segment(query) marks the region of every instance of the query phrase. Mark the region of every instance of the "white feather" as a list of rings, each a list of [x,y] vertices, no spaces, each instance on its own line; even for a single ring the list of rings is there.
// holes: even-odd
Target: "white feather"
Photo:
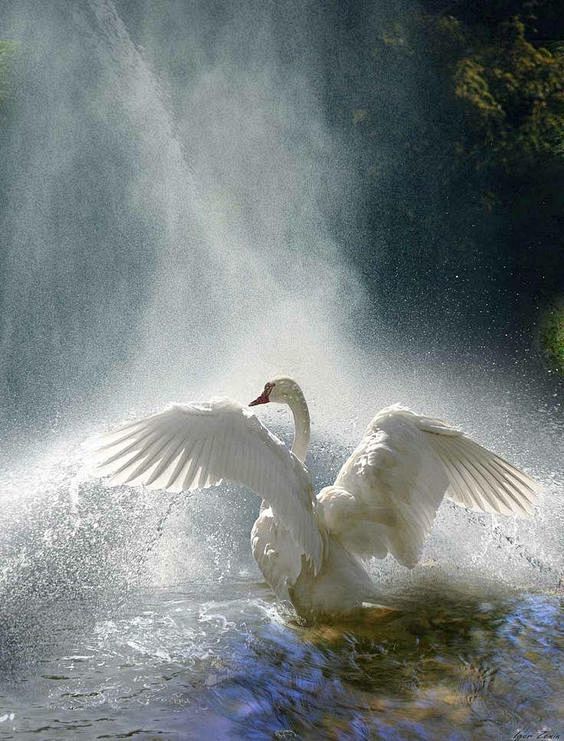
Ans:
[[[327,527],[350,551],[359,555],[383,557],[390,551],[400,563],[411,567],[418,561],[424,541],[431,528],[438,508],[445,495],[456,503],[476,511],[525,516],[532,514],[538,486],[532,479],[495,454],[482,447],[454,428],[439,420],[417,415],[399,405],[380,411],[369,425],[359,445],[342,467],[333,486],[322,490],[318,496],[323,521]]]
[[[314,514],[310,477],[306,467],[248,410],[228,399],[218,399],[205,404],[172,405],[165,411],[125,425],[119,429],[100,436],[88,442],[98,474],[110,477],[109,485],[144,485],[151,489],[163,489],[175,492],[207,488],[227,479],[243,484],[268,501],[299,549],[298,557],[301,553],[313,562],[316,572],[320,568],[322,556],[322,540]]]
[[[281,599],[290,599],[302,617],[313,617],[346,613],[381,600],[358,556],[383,558],[390,552],[401,564],[412,568],[417,562],[444,496],[471,510],[529,517],[533,510],[538,486],[529,476],[440,420],[418,415],[397,405],[383,410],[374,417],[360,443],[341,469],[333,486],[326,487],[314,498],[309,474],[303,462],[309,442],[309,412],[300,388],[291,378],[279,377],[268,383],[256,403],[274,402],[289,404],[296,422],[293,455],[249,410],[228,399],[217,399],[205,404],[174,405],[160,413],[127,424],[90,442],[98,474],[110,476],[110,485],[127,484],[175,492],[204,489],[226,480],[238,481],[260,495],[264,500],[251,534],[252,552],[266,580]]]

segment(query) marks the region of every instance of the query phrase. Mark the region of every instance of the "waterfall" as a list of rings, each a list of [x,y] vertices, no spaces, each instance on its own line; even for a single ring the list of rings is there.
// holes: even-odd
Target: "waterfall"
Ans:
[[[226,33],[215,40],[215,58],[188,67],[180,92],[157,67],[163,39],[155,41],[152,59],[133,41],[112,0],[90,0],[72,6],[54,2],[35,19],[36,7],[15,5],[10,16],[13,36],[21,35],[22,71],[15,90],[15,105],[5,138],[4,229],[8,251],[2,267],[2,295],[0,388],[13,416],[52,421],[83,402],[111,398],[113,408],[222,388],[231,392],[252,390],[265,374],[286,370],[330,382],[336,373],[323,371],[326,352],[344,355],[343,327],[362,297],[360,282],[341,259],[324,214],[346,183],[312,83],[298,67],[286,71],[277,55],[265,11],[255,19],[258,29],[235,41]],[[201,50],[206,40],[195,36],[192,43]],[[250,44],[245,58],[240,47]]]

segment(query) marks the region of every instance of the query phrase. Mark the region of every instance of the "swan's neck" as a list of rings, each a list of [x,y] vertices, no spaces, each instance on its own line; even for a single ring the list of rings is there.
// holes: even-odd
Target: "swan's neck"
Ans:
[[[300,388],[296,388],[288,400],[288,403],[292,412],[294,420],[294,438],[292,446],[292,452],[300,461],[305,462],[310,440],[310,417],[308,407],[304,396]]]

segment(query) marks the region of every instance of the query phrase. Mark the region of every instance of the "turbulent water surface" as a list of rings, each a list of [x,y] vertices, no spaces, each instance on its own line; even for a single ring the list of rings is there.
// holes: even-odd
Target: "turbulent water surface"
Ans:
[[[499,353],[436,334],[431,344],[405,333],[383,333],[378,322],[380,295],[369,295],[353,265],[360,249],[377,256],[379,243],[367,243],[355,231],[354,145],[328,124],[322,43],[332,45],[320,3],[87,1],[41,3],[16,0],[1,4],[2,35],[15,42],[10,103],[1,122],[0,375],[2,454],[0,468],[0,738],[239,738],[422,739],[511,738],[518,732],[562,736],[561,699],[562,419],[557,384],[536,363],[516,363]],[[313,443],[309,461],[317,488],[330,483],[376,409],[394,402],[449,420],[539,479],[545,488],[530,522],[473,514],[443,502],[420,564],[411,573],[389,559],[369,565],[395,611],[348,624],[306,627],[272,597],[250,555],[249,534],[260,500],[229,484],[188,496],[109,487],[87,475],[79,442],[126,417],[151,412],[167,401],[201,399],[223,392],[243,402],[255,397],[273,373],[295,374],[311,404]],[[389,23],[411,3],[383,2],[373,9],[370,24]],[[259,409],[259,414],[287,440],[289,433],[285,410]],[[416,283],[416,262],[403,244],[405,272],[380,278],[395,283],[399,297],[406,269]],[[393,171],[393,153],[383,151],[377,178]],[[398,303],[396,310],[408,325],[410,306]],[[393,65],[378,74],[394,77]],[[418,105],[409,95],[401,105]]]
[[[396,611],[345,624],[308,626],[297,623],[291,611],[277,604],[249,555],[248,532],[259,501],[235,487],[222,487],[188,497],[123,488],[111,489],[86,479],[73,443],[68,440],[46,460],[35,460],[30,473],[15,470],[3,481],[5,524],[2,535],[1,688],[1,738],[32,733],[46,739],[143,737],[190,738],[430,738],[511,737],[519,729],[559,731],[560,725],[562,627],[560,619],[559,542],[562,521],[546,499],[536,522],[518,525],[505,519],[472,514],[444,503],[421,563],[412,573],[388,561],[372,568]],[[316,481],[329,479],[344,453],[342,445],[316,442],[312,453]],[[547,495],[557,496],[558,484],[547,479]]]
[[[177,738],[277,738],[284,730],[289,738],[421,738],[512,737],[518,729],[558,728],[560,680],[555,664],[558,648],[558,598],[531,594],[501,597],[436,590],[432,587],[405,595],[402,612],[389,623],[305,628],[284,621],[261,585],[245,580],[210,589],[206,594],[188,584],[136,594],[129,607],[110,619],[102,619],[74,628],[65,621],[45,628],[56,635],[46,635],[32,681],[21,676],[3,694],[2,738],[13,738],[17,731],[40,734],[42,738],[122,738],[131,736]],[[48,656],[54,640],[58,642],[56,658]]]

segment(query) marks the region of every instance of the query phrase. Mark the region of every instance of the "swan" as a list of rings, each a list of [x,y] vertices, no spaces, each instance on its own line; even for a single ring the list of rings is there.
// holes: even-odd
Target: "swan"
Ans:
[[[310,439],[310,417],[305,397],[296,380],[281,375],[269,381],[250,407],[271,403],[286,404],[294,418],[294,440],[290,451],[249,409],[228,398],[216,398],[206,403],[174,404],[159,413],[127,423],[116,430],[101,434],[89,443],[96,475],[109,477],[109,485],[143,485],[151,489],[176,492],[206,489],[227,479],[247,486],[263,499],[251,533],[251,551],[263,575],[279,600],[291,602],[299,616],[308,620],[346,616],[364,608],[381,606],[381,596],[362,562],[371,557],[384,558],[389,552],[403,567],[414,568],[444,496],[461,506],[480,512],[528,517],[532,514],[539,486],[532,478],[443,421],[417,414],[397,404],[376,413],[360,442],[340,470],[333,485],[325,487],[315,496],[305,461]]]

